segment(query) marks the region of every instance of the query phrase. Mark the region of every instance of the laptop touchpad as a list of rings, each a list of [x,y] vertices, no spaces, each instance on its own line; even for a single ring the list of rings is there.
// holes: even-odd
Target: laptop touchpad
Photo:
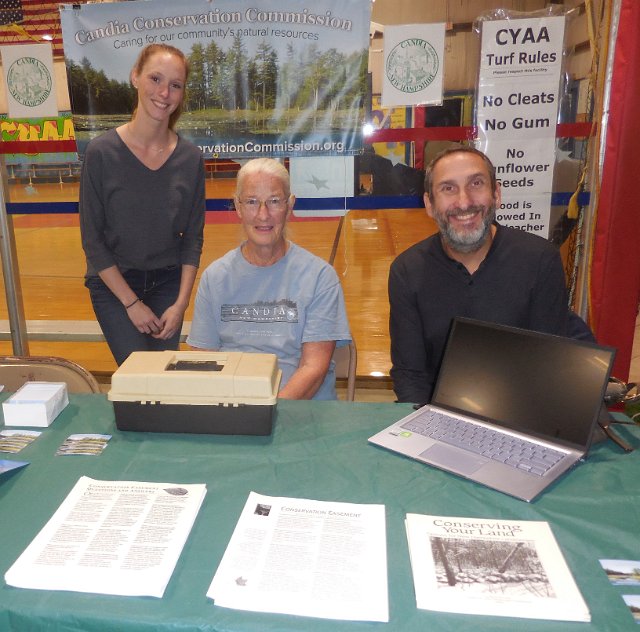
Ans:
[[[471,475],[488,462],[487,458],[465,452],[456,448],[440,444],[435,444],[420,454],[418,458],[423,459],[427,462],[442,468],[465,475]]]

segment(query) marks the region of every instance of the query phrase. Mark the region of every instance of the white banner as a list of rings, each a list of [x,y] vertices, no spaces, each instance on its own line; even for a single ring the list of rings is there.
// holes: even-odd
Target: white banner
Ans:
[[[476,122],[478,133],[478,146],[493,160],[502,188],[502,205],[497,214],[499,222],[547,237],[549,233],[550,206],[556,151],[556,131],[565,26],[565,16],[485,21],[482,25],[482,43],[477,98]]]
[[[298,0],[141,0],[137,1],[61,5],[61,23],[70,93],[80,155],[91,138],[130,119],[136,94],[129,81],[129,72],[144,45],[166,43],[177,47],[187,56],[191,68],[184,105],[185,116],[177,126],[181,134],[199,146],[206,158],[248,159],[267,155],[276,157],[356,155],[362,151],[371,6],[370,0],[321,0],[307,7]]]
[[[502,204],[497,211],[497,221],[502,224],[518,227],[546,238],[549,230],[551,193],[556,153],[555,139],[543,138],[534,138],[523,142],[519,139],[505,140],[486,138],[483,150],[489,155],[496,168],[497,177],[501,184]]]
[[[355,169],[353,156],[343,156],[341,157],[292,157],[289,162],[292,192],[299,198],[348,198],[354,196],[354,187]],[[344,202],[339,206],[331,209],[327,208],[309,210],[297,208],[293,213],[299,217],[332,216],[340,216],[346,213]]]
[[[384,64],[382,94],[382,107],[388,107],[401,105],[442,104],[442,98],[445,27],[444,23],[436,24],[415,24],[396,26],[385,26],[384,39]]]
[[[7,98],[9,118],[57,117],[58,113],[54,71],[51,44],[47,43],[37,44],[15,45],[0,47],[2,59],[3,73]]]

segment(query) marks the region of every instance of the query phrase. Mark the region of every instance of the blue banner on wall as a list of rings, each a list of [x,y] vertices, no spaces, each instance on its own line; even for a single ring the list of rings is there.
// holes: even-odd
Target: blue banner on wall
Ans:
[[[207,158],[244,159],[259,156],[295,156],[352,155],[360,152],[363,146],[362,127],[365,115],[370,14],[370,0],[320,0],[307,4],[298,0],[262,0],[258,3],[241,0],[136,0],[128,2],[61,5],[61,24],[78,151],[82,154],[87,142],[97,134],[128,121],[137,99],[128,75],[141,49],[149,43],[168,43],[182,50],[190,60],[191,72],[187,88],[186,107],[178,125],[179,133],[199,146]]]

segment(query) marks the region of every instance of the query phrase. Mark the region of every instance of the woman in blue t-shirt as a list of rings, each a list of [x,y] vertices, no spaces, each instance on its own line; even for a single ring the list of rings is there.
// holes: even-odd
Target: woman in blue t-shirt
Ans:
[[[187,342],[199,349],[273,353],[277,355],[283,374],[279,397],[291,399],[336,399],[335,378],[331,358],[336,345],[346,345],[351,339],[341,286],[335,271],[328,263],[286,239],[286,227],[296,199],[291,193],[289,175],[285,167],[275,159],[262,158],[248,161],[238,172],[235,206],[247,239],[238,247],[210,265],[203,273],[197,293],[191,330]]]

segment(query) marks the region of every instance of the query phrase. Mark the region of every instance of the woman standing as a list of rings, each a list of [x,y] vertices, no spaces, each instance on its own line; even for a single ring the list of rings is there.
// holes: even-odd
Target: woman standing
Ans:
[[[131,81],[137,92],[137,106],[130,122],[109,131],[89,143],[84,158],[80,189],[80,218],[82,242],[87,261],[85,284],[89,290],[95,314],[117,363],[121,364],[132,351],[177,349],[184,314],[189,302],[202,250],[205,201],[203,156],[198,148],[178,135],[174,128],[182,109],[189,68],[184,54],[173,46],[152,44],[143,49],[131,72]]]
[[[286,238],[286,226],[295,202],[287,169],[275,159],[259,158],[248,161],[238,172],[235,206],[246,236],[242,245],[211,264],[203,273],[197,292],[192,325],[187,342],[197,349],[272,353],[277,356],[283,374],[278,397],[288,399],[336,399],[335,378],[332,355],[336,346],[346,345],[351,339],[342,290],[337,274],[331,265]]]

